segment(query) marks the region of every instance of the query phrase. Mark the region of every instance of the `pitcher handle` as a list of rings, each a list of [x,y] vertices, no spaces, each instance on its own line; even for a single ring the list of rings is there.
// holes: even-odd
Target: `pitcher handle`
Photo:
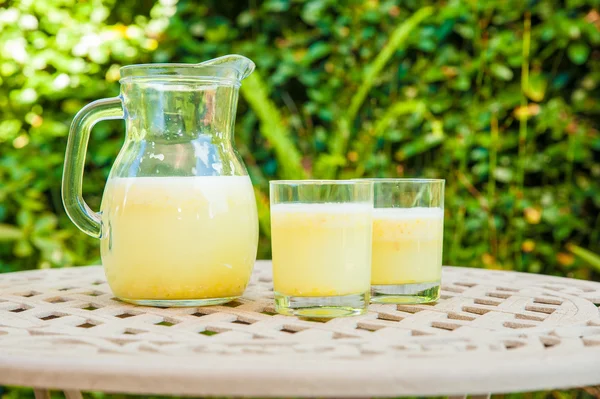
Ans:
[[[95,101],[87,105],[78,112],[74,118],[70,128],[66,149],[62,183],[62,199],[67,214],[74,224],[81,230],[92,237],[100,238],[102,234],[101,214],[91,210],[84,200],[82,194],[82,183],[86,153],[90,133],[93,127],[97,122],[105,120],[124,119],[124,113],[121,98],[115,97]]]

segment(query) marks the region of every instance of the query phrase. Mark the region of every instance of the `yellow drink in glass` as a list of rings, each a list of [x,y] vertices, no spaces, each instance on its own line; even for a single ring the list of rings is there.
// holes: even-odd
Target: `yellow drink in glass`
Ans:
[[[300,181],[274,181],[270,182],[271,194],[271,230],[275,305],[276,311],[282,314],[313,318],[327,318],[365,313],[369,300],[371,269],[372,221],[373,201],[372,183],[341,180],[304,180]]]
[[[424,303],[439,299],[442,269],[444,202],[444,181],[435,179],[370,179],[374,184],[373,238],[371,290],[372,301],[380,303]]]
[[[256,255],[258,237],[256,204],[250,179],[246,176],[203,176],[199,177],[154,177],[114,178],[108,181],[102,205],[102,218],[105,230],[101,242],[102,259],[108,282],[115,295],[124,300],[140,304],[161,306],[196,305],[223,303],[242,295],[250,278]]]
[[[279,204],[272,207],[271,212],[274,290],[278,293],[290,296],[308,296],[312,297],[360,294],[369,290],[371,248],[368,244],[372,226],[371,220],[372,204],[350,204]]]
[[[441,276],[443,229],[443,208],[380,208],[374,210],[373,219],[373,243],[372,274],[371,281],[373,285],[389,285],[431,283],[440,282]]]

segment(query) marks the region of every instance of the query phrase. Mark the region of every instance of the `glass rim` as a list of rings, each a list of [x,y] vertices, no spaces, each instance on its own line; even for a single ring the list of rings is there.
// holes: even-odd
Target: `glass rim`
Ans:
[[[445,183],[446,179],[441,179],[419,178],[356,178],[358,179],[353,180],[359,180],[371,181],[375,183],[404,183],[402,182],[411,183]]]
[[[333,179],[303,179],[301,180],[270,180],[269,183],[271,185],[306,185],[311,184],[318,185],[316,184],[329,185],[348,185],[364,183],[372,183],[365,179],[343,179],[339,180]]]

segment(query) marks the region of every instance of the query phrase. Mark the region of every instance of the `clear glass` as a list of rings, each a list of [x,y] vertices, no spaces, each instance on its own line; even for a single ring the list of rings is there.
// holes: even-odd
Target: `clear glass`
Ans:
[[[396,303],[409,304],[433,302],[439,299],[441,278],[443,242],[444,200],[444,180],[432,179],[369,179],[374,185],[373,239],[372,258],[371,301],[379,303]]]
[[[245,167],[233,144],[233,133],[240,81],[252,72],[254,65],[249,59],[234,54],[199,64],[155,64],[127,66],[121,69],[121,96],[97,101],[80,110],[73,122],[68,140],[63,178],[63,199],[68,215],[81,230],[101,240],[101,255],[108,283],[116,297],[131,303],[154,306],[199,306],[223,303],[241,296],[248,283],[255,260],[258,242],[258,221],[253,188]],[[83,200],[81,188],[87,143],[91,128],[99,120],[125,118],[126,126],[126,139],[110,172],[99,213],[92,212]]]
[[[273,273],[276,311],[282,314],[311,318],[327,318],[362,314],[366,311],[369,301],[371,269],[371,251],[373,196],[372,183],[367,181],[345,181],[303,180],[299,181],[271,181],[270,186]]]

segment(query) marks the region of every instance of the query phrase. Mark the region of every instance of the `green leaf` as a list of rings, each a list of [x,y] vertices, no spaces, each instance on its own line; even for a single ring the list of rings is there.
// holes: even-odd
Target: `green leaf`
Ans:
[[[34,230],[36,234],[38,234],[51,231],[55,229],[57,225],[58,221],[55,215],[51,214],[47,214],[42,216],[41,216],[35,221],[34,226]]]
[[[401,149],[396,152],[394,156],[397,161],[404,161],[410,158],[422,154],[443,142],[444,137],[432,134],[427,134],[402,146]]]
[[[0,242],[5,241],[11,241],[20,239],[24,236],[23,235],[22,231],[17,227],[12,225],[6,224],[0,224]]]
[[[319,157],[315,163],[314,168],[314,173],[315,177],[319,178],[323,178],[325,176],[329,176],[330,171],[338,167],[346,166],[346,159],[342,156],[330,154],[324,154]]]
[[[49,254],[53,251],[60,250],[61,246],[61,242],[57,240],[54,240],[50,238],[38,237],[34,237],[32,240],[33,245],[38,249]]]
[[[507,183],[511,181],[513,177],[513,171],[510,169],[506,167],[497,167],[494,172],[494,177],[499,181],[505,183]]]
[[[510,81],[513,77],[513,73],[511,69],[503,64],[495,63],[490,66],[490,70],[492,74],[498,78],[506,81]]]
[[[14,253],[17,257],[24,258],[30,256],[33,252],[33,248],[30,243],[26,240],[18,240],[14,248]]]
[[[600,272],[600,255],[596,254],[593,252],[573,244],[568,244],[567,249],[576,256],[590,265]]]
[[[320,0],[308,1],[302,10],[301,17],[307,24],[312,25],[316,24],[321,18],[321,17],[328,5],[327,1]]]
[[[588,58],[590,53],[590,49],[588,45],[584,43],[580,42],[576,42],[569,45],[567,53],[570,60],[574,63],[578,65],[582,65],[586,62]]]
[[[461,36],[466,39],[471,39],[474,37],[475,33],[475,29],[473,26],[465,24],[457,24],[454,29]]]
[[[309,65],[318,60],[328,55],[331,51],[331,45],[323,41],[319,41],[311,45],[303,58],[303,62],[305,65]]]
[[[0,142],[5,141],[11,140],[16,137],[20,130],[22,126],[22,122],[18,120],[12,119],[8,119],[0,122]]]
[[[22,209],[18,212],[17,217],[17,224],[22,227],[26,228],[32,226],[34,222],[34,218],[32,213],[28,210],[24,209]]]
[[[263,8],[267,11],[276,12],[283,12],[289,10],[290,6],[290,1],[288,0],[268,0],[263,4]]]
[[[525,90],[525,94],[533,101],[537,102],[541,102],[544,98],[546,91],[547,85],[547,81],[541,74],[537,73],[535,74],[531,74],[529,78],[529,85]]]

